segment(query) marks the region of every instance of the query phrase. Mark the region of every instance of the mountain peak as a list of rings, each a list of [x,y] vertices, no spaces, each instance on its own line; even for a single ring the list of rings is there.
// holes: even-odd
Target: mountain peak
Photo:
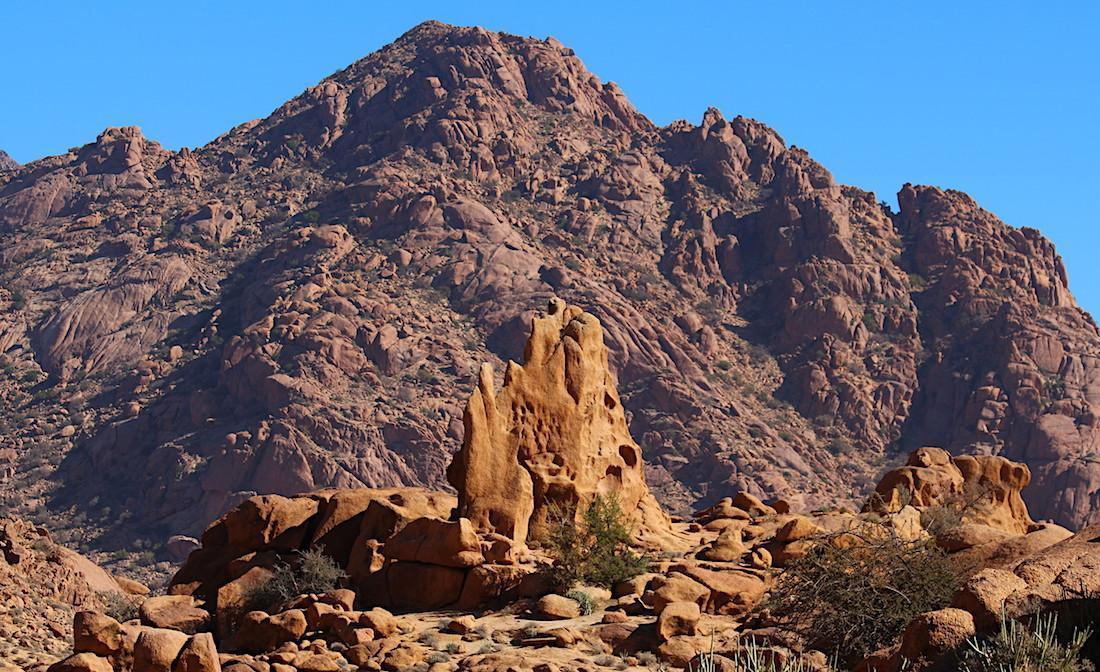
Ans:
[[[249,133],[266,145],[259,153],[274,156],[324,156],[340,165],[359,165],[407,147],[430,149],[429,154],[458,151],[456,143],[480,153],[521,153],[547,125],[562,122],[590,124],[614,133],[650,132],[655,127],[636,111],[616,85],[599,81],[573,53],[555,41],[519,37],[475,27],[456,27],[432,21],[420,24],[389,45],[342,70],[296,97]]]

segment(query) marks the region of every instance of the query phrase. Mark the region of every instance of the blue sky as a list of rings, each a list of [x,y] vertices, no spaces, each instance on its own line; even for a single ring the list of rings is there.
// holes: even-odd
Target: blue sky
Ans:
[[[0,73],[0,147],[24,162],[91,141],[105,126],[135,124],[167,147],[201,146],[237,123],[263,116],[308,86],[392,40],[417,23],[429,18],[540,37],[552,35],[571,47],[602,80],[616,80],[639,109],[660,124],[682,117],[697,122],[708,105],[763,120],[830,168],[839,180],[870,189],[889,201],[905,181],[965,190],[1011,225],[1036,227],[1053,239],[1067,261],[1073,291],[1083,306],[1100,316],[1100,217],[1093,203],[1100,180],[1100,2],[765,2],[679,3],[359,2],[42,2],[5,3],[0,10],[6,58]]]

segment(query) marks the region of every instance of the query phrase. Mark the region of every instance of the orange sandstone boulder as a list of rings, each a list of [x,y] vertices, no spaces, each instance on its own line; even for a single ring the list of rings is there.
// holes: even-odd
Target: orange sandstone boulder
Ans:
[[[387,560],[404,561],[413,561],[450,567],[471,567],[484,563],[480,542],[470,521],[464,518],[454,521],[449,521],[425,517],[412,521],[384,543],[383,553]]]
[[[221,672],[221,664],[213,637],[210,633],[198,633],[190,638],[181,651],[174,665],[172,672]]]
[[[905,466],[889,471],[882,479],[864,510],[897,512],[908,504],[920,510],[940,506],[956,507],[966,522],[977,523],[1015,534],[1025,533],[1033,523],[1020,494],[1030,481],[1031,475],[1027,466],[1002,457],[981,455],[953,457],[942,449],[925,447],[912,452]]]

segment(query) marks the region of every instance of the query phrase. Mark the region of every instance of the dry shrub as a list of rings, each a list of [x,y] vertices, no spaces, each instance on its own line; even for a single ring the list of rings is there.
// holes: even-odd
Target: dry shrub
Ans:
[[[920,614],[948,606],[959,579],[945,554],[928,540],[910,541],[901,538],[893,530],[881,524],[870,528],[821,538],[805,557],[793,561],[781,575],[764,606],[781,625],[805,637],[811,645],[847,661],[857,660],[895,640],[913,618]]]
[[[346,575],[333,559],[319,549],[311,549],[297,552],[291,561],[280,561],[273,567],[274,575],[249,595],[248,603],[250,608],[271,612],[275,608],[293,598],[305,594],[321,594],[337,588]]]
[[[99,597],[102,604],[102,613],[121,623],[134,619],[138,617],[138,606],[134,598],[120,592],[111,591],[99,593]]]

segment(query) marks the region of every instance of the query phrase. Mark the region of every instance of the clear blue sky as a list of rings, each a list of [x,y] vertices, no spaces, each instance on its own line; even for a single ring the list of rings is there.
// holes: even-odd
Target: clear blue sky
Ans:
[[[842,181],[870,189],[889,201],[906,180],[965,190],[1011,225],[1036,227],[1053,239],[1068,262],[1072,288],[1082,305],[1100,316],[1100,216],[1093,201],[1100,192],[1100,2],[888,2],[884,1],[690,3],[508,2],[203,2],[6,2],[0,10],[4,64],[0,71],[0,146],[22,163],[90,141],[105,126],[135,124],[168,148],[202,145],[239,122],[264,116],[306,87],[390,41],[420,21],[433,19],[541,37],[552,35],[573,48],[597,76],[618,82],[638,108],[659,124],[682,118],[698,121],[707,106],[760,119],[777,129],[787,141],[806,148]]]

